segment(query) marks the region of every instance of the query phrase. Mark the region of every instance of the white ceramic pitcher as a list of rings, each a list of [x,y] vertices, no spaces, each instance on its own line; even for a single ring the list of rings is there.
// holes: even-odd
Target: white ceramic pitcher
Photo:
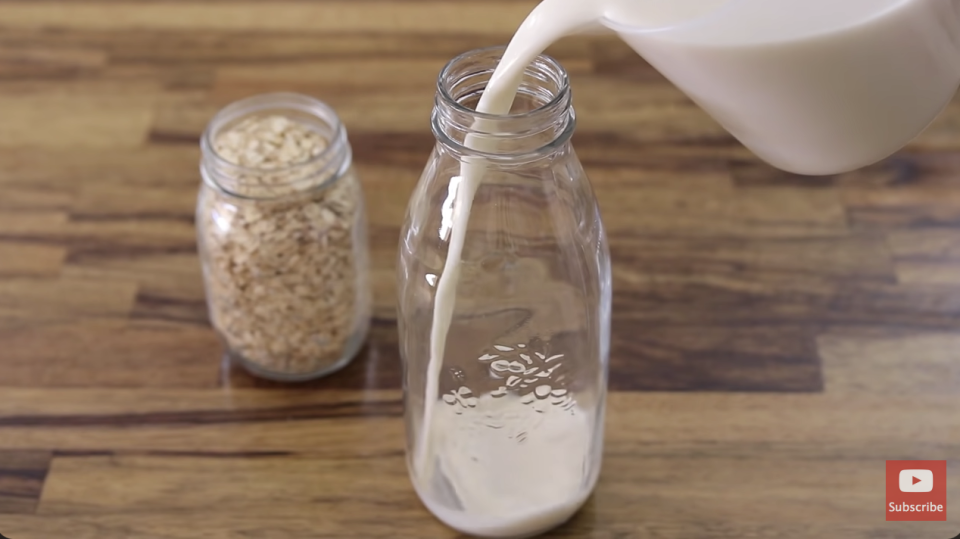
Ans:
[[[960,84],[960,0],[585,0],[573,3],[565,0],[546,0],[534,13],[564,3],[566,31],[574,33],[603,26],[611,29],[756,154],[776,167],[802,174],[838,173],[871,164],[898,150],[915,137],[944,109]],[[524,23],[533,35],[541,19],[533,15]]]
[[[828,174],[854,169],[877,161],[900,149],[929,125],[951,99],[960,84],[960,0],[737,0],[712,2],[719,5],[704,15],[678,24],[628,25],[605,18],[604,23],[757,155],[778,168],[802,174]]]

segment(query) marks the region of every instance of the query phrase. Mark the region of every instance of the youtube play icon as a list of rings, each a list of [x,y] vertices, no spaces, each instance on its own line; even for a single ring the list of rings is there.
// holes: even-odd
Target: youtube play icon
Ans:
[[[919,493],[932,492],[934,485],[934,479],[932,470],[912,469],[907,470],[902,470],[899,475],[899,488],[901,492],[912,493]]]

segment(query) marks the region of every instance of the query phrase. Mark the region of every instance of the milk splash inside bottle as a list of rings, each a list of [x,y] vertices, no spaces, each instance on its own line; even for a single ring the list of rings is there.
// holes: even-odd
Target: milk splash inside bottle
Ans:
[[[528,16],[512,40],[476,107],[479,112],[497,115],[508,114],[525,68],[549,45],[563,36],[600,25],[612,30],[759,156],[779,168],[803,174],[830,174],[855,169],[888,156],[921,132],[951,99],[960,81],[960,0],[666,0],[545,0]],[[451,431],[452,420],[437,411],[438,389],[461,269],[461,259],[473,200],[484,178],[482,157],[465,157],[454,197],[447,255],[436,289],[425,394],[422,435],[411,461],[411,474],[419,493],[432,477],[432,462],[441,462],[464,511],[446,515],[421,494],[425,502],[446,522],[466,532],[495,536],[520,536],[543,530],[566,520],[587,497],[580,483],[559,473],[537,512],[499,506],[497,499],[505,494],[482,478],[491,471],[473,467],[448,444],[437,442],[436,432]],[[550,443],[538,444],[530,457],[555,462],[582,458],[584,432],[574,421],[547,422]],[[504,466],[524,460],[509,448],[486,444],[484,436],[472,433],[471,443],[485,451],[502,453]],[[482,152],[492,143],[486,138],[468,135],[464,145]],[[519,466],[502,475],[514,477],[517,489],[524,485],[524,468]],[[479,411],[494,404],[481,395]]]

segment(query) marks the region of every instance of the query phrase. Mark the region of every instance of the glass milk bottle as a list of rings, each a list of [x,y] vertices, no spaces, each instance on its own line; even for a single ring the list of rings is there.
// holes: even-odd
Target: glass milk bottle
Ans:
[[[566,73],[556,61],[543,55],[528,67],[510,116],[481,115],[473,110],[503,51],[495,48],[469,52],[451,61],[440,74],[431,124],[437,143],[410,203],[400,239],[398,274],[400,345],[404,362],[408,468],[420,500],[442,521],[461,532],[488,537],[520,537],[543,532],[568,520],[586,500],[596,483],[601,463],[610,325],[611,285],[609,253],[596,199],[570,142],[576,123]]]

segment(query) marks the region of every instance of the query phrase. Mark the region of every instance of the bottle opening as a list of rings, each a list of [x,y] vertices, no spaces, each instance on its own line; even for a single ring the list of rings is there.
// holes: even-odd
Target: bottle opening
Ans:
[[[568,75],[556,60],[545,55],[540,56],[526,68],[509,114],[499,115],[477,112],[477,105],[503,55],[505,47],[491,47],[467,52],[451,60],[440,73],[432,123],[434,133],[440,142],[464,154],[484,155],[488,157],[513,157],[551,151],[569,140],[575,125]],[[463,143],[468,135],[486,141],[484,152],[469,148]]]

